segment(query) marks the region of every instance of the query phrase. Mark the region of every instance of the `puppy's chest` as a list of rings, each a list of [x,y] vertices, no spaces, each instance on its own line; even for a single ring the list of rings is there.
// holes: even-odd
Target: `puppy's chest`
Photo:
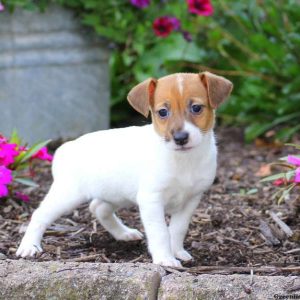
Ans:
[[[200,198],[202,193],[209,188],[212,182],[215,175],[214,172],[204,172],[200,170],[189,171],[191,172],[185,172],[183,171],[175,176],[171,176],[167,182],[165,188],[163,192],[163,199],[166,211],[166,212],[171,213],[174,211],[180,210],[185,203],[193,198],[198,197]]]

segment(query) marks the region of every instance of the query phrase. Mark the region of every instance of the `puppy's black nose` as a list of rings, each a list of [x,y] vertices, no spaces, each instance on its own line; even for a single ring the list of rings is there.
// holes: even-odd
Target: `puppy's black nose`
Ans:
[[[188,143],[189,133],[185,131],[177,131],[179,132],[175,132],[173,135],[174,140],[177,145],[181,145],[182,146]]]

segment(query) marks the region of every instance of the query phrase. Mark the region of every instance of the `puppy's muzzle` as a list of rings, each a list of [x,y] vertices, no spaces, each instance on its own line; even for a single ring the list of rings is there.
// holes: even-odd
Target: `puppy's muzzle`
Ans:
[[[175,144],[182,146],[188,143],[189,135],[189,133],[185,131],[178,131],[173,134],[173,138],[175,142]]]

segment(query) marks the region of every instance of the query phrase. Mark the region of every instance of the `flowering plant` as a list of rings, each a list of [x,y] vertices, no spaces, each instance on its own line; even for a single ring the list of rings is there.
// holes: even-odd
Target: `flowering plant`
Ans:
[[[289,155],[280,159],[280,162],[274,163],[271,165],[277,165],[285,168],[286,171],[273,175],[263,178],[260,182],[272,181],[275,186],[279,187],[279,190],[275,193],[273,197],[278,197],[278,204],[296,187],[300,187],[300,155]],[[293,147],[298,150],[300,150],[300,145],[294,144],[286,144]]]
[[[13,188],[12,184],[15,182],[31,186],[38,186],[32,181],[33,173],[31,167],[33,160],[37,159],[49,161],[52,161],[52,156],[48,153],[46,145],[50,140],[43,142],[34,144],[32,147],[28,147],[22,144],[20,139],[15,130],[10,139],[8,139],[2,135],[0,135],[0,198],[8,196],[13,194]],[[13,195],[25,202],[29,200],[28,196],[16,191]]]
[[[171,73],[209,71],[229,78],[235,85],[235,92],[227,103],[220,107],[218,115],[224,123],[242,125],[245,129],[246,141],[251,141],[257,137],[274,132],[274,138],[287,142],[300,128],[299,118],[300,114],[299,76],[300,71],[299,40],[300,2],[295,0],[281,1],[192,0],[171,1],[165,0],[121,0],[107,1],[85,0],[57,0],[47,1],[25,0],[0,0],[0,14],[13,12],[15,7],[32,11],[46,11],[49,4],[54,3],[75,11],[75,15],[84,25],[88,26],[97,34],[108,39],[107,44],[110,48],[111,104],[111,120],[114,127],[124,121],[136,116],[134,111],[129,108],[124,100],[131,87],[150,77],[161,77]]]

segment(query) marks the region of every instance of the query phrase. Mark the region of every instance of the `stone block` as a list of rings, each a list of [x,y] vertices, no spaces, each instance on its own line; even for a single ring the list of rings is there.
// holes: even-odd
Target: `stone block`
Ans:
[[[250,275],[203,275],[195,276],[184,274],[172,274],[162,278],[162,281],[159,289],[158,298],[160,300],[186,299],[191,300],[198,300],[203,299],[207,300],[218,299],[226,300],[239,299],[241,300],[246,299],[260,300],[277,299],[297,299],[295,298],[288,298],[288,295],[294,296],[296,293],[289,293],[286,289],[298,278],[295,276],[288,277],[280,276],[253,276],[252,281]],[[297,293],[299,297],[300,299],[300,294]]]
[[[242,299],[257,300],[280,299],[299,299],[299,276],[255,276],[237,274],[231,275],[210,275],[206,274],[194,276],[185,272],[179,272],[168,274],[162,267],[152,264],[134,263],[98,263],[54,262],[38,262],[26,260],[11,260],[3,258],[0,262],[0,300],[39,299],[65,300],[72,299],[84,300],[89,299],[104,299],[119,300],[124,299],[129,300],[133,299],[186,300],[223,300]],[[290,287],[296,288],[289,292]]]
[[[0,261],[0,300],[38,299],[65,300],[74,299],[83,300],[110,299],[114,300],[123,299],[133,300],[138,299],[147,299],[152,300],[156,299],[161,277],[165,272],[161,267],[153,265],[115,264],[85,263],[37,262],[33,263],[28,261],[20,260],[18,261]]]

